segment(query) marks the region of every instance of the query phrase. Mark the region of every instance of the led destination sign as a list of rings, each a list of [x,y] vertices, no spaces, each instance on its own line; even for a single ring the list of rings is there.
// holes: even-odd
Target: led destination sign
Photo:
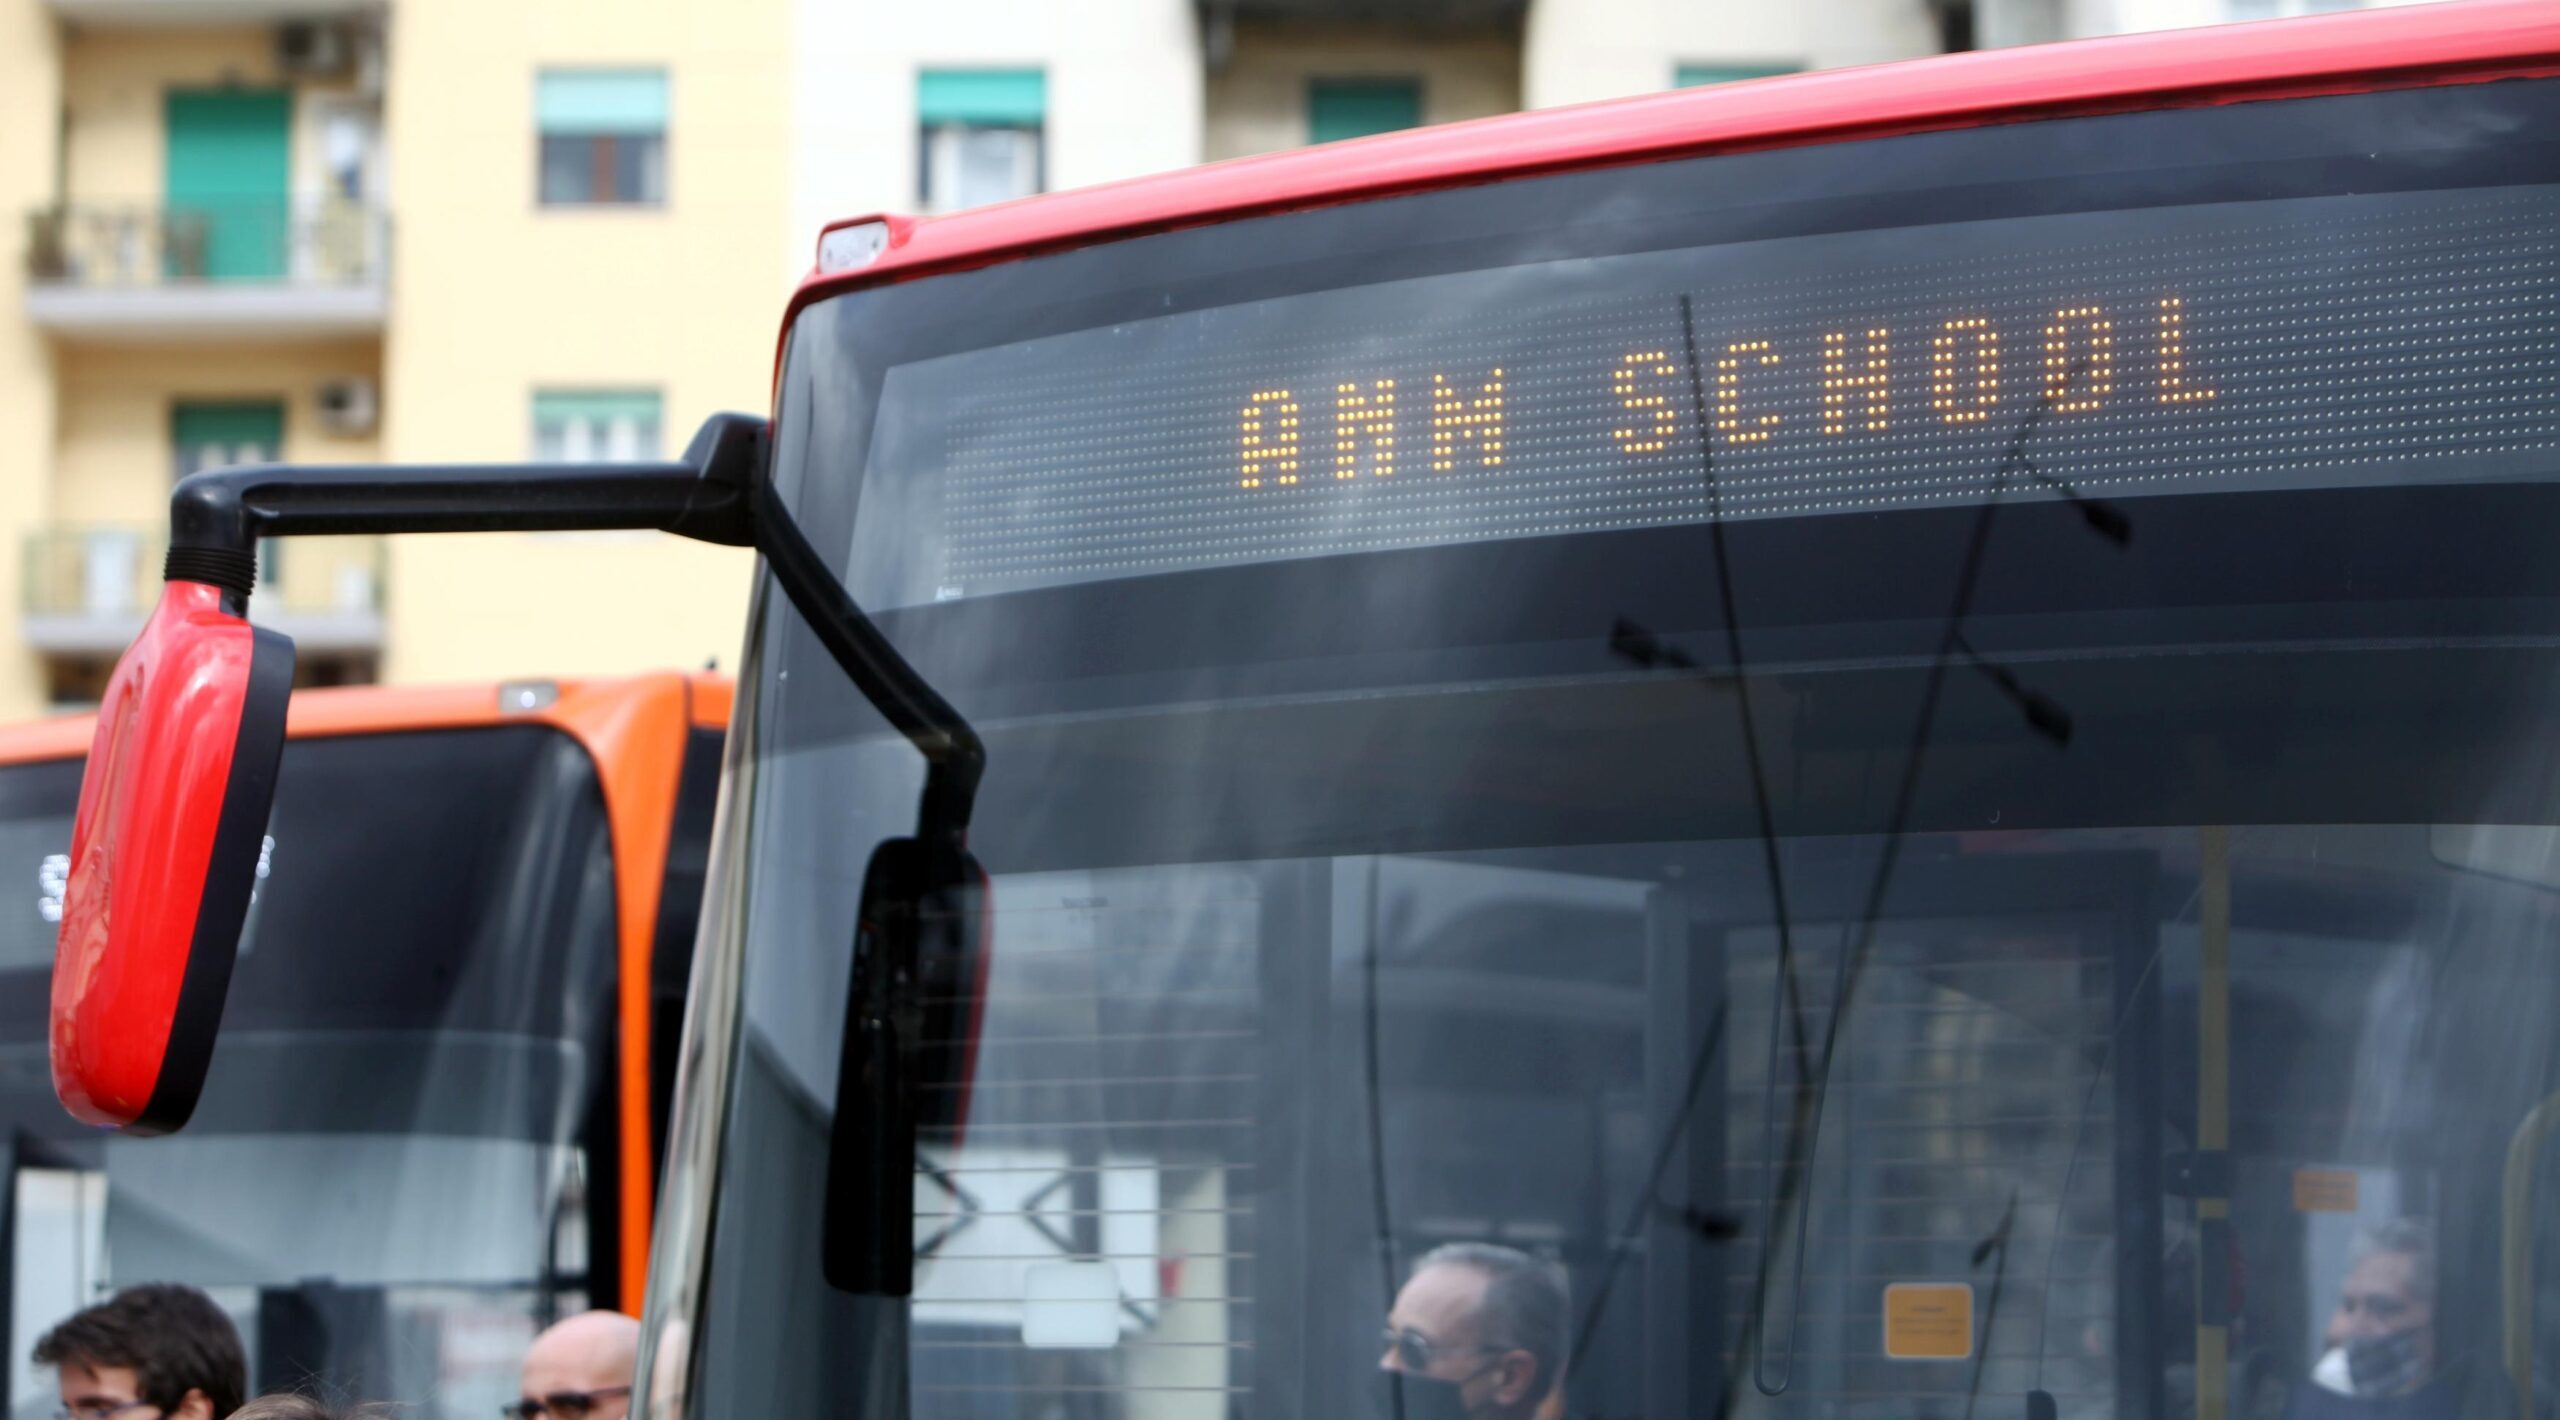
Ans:
[[[2560,195],[2530,187],[2171,207],[1862,232],[1511,266],[1253,300],[1024,341],[891,368],[882,387],[852,565],[866,598],[885,605],[1251,561],[1779,515],[1867,512],[2044,492],[1998,472],[2014,444],[2045,474],[2105,496],[2552,475],[2560,451]]]
[[[1331,409],[1331,438],[1311,456],[1304,433],[1306,401],[1287,387],[1254,391],[1240,413],[1238,487],[1249,489],[1391,476],[1398,471],[1398,431],[1427,414],[1420,461],[1407,454],[1405,466],[1440,473],[1501,467],[1508,426],[1503,369],[1494,367],[1479,383],[1434,371],[1422,393],[1427,406],[1400,418],[1397,379],[1345,380],[1313,400]],[[2119,398],[2115,319],[2103,305],[2084,305],[2055,311],[2042,330],[2041,356],[2022,373],[2004,369],[2000,334],[1987,316],[1950,318],[1925,335],[1926,360],[1906,356],[1904,379],[1922,381],[1932,417],[1955,426],[1990,419],[2006,387],[2020,384],[2057,414],[2094,413]],[[1668,451],[1683,435],[1684,408],[1711,404],[1708,442],[1738,448],[1778,438],[1787,416],[1759,395],[1763,386],[1782,382],[1787,358],[1769,337],[1725,343],[1705,373],[1694,349],[1630,351],[1607,370],[1608,396],[1627,421],[1609,432],[1621,454],[1638,458]],[[1802,426],[1828,437],[1887,431],[1894,424],[1893,329],[1824,332],[1808,365],[1820,406]],[[2217,392],[2191,377],[2186,360],[2183,297],[2158,300],[2150,385],[2162,406],[2212,400]]]

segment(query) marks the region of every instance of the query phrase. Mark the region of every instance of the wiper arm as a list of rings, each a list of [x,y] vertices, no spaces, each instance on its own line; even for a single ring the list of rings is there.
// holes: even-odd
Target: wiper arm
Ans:
[[[1974,652],[1964,634],[1999,503],[2014,473],[2022,470],[2078,508],[2093,531],[2122,547],[2130,540],[2130,522],[2123,513],[2035,467],[2025,450],[2035,431],[2077,381],[2087,361],[2076,359],[2022,420],[2000,462],[1970,536],[1951,607],[1923,689],[1922,702],[1877,867],[1856,933],[1842,942],[1820,1058],[1797,1111],[1787,1154],[1803,1158],[1787,1175],[1788,1198],[1772,1199],[1763,1246],[1762,1304],[1766,1306],[1766,1259],[1776,1244],[1775,1229],[1780,1216],[1792,1216],[1795,1234],[1788,1301],[1790,1312],[1784,1367],[1774,1387],[1765,1376],[1766,1347],[1754,1356],[1754,1385],[1765,1395],[1780,1395],[1791,1382],[1794,1330],[1791,1314],[1800,1303],[1807,1240],[1807,1197],[1818,1160],[1821,1120],[1847,1011],[1872,948],[1908,826],[1946,675],[1959,655],[1985,670],[1992,682],[2020,706],[2032,728],[2061,744],[2068,744],[2070,719],[2063,707],[2024,686],[2014,675]],[[1764,1083],[1764,1113],[1774,1105],[1775,1071]],[[1730,1412],[1731,1387],[1718,1415]]]

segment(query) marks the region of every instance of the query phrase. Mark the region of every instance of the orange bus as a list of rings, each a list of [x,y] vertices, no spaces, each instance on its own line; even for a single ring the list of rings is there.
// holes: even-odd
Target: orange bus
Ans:
[[[35,1337],[69,1312],[128,1282],[177,1280],[202,1286],[232,1311],[250,1348],[253,1383],[269,1390],[316,1376],[363,1393],[410,1396],[432,1416],[480,1419],[515,1394],[515,1360],[538,1323],[589,1304],[636,1310],[679,1020],[731,687],[715,675],[658,674],[622,679],[299,692],[222,1038],[193,1127],[173,1137],[127,1140],[65,1118],[45,1071],[43,1006],[91,715],[0,728],[0,858],[29,890],[0,919],[0,1112],[7,1131],[9,1413],[52,1391],[27,1358]]]

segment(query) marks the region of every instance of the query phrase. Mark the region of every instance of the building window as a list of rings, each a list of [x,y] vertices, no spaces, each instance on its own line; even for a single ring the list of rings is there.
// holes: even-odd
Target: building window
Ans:
[[[1045,72],[1035,69],[1018,70],[926,70],[919,75],[920,199],[928,210],[947,211],[1030,195],[1044,188]]]
[[[175,476],[179,478],[210,468],[278,461],[280,455],[284,418],[282,402],[273,400],[244,401],[179,401],[172,408],[172,439]]]
[[[1681,63],[1675,67],[1674,88],[1694,87],[1802,72],[1800,64],[1777,62],[1756,62],[1752,63]]]
[[[1415,127],[1422,123],[1421,81],[1402,78],[1365,78],[1361,79],[1321,79],[1310,81],[1307,98],[1310,143],[1322,143]]]
[[[661,398],[655,391],[548,391],[533,395],[533,454],[537,460],[549,462],[646,461],[661,458]]]
[[[281,400],[242,401],[176,401],[172,407],[172,448],[174,477],[181,479],[207,469],[280,461],[285,409]],[[125,575],[109,566],[119,554],[107,539],[93,538],[89,550],[90,574],[112,580]],[[277,539],[261,539],[257,549],[261,581],[273,583],[280,575],[281,550]]]
[[[664,203],[668,84],[664,69],[548,70],[538,75],[536,104],[540,146],[539,199],[543,205],[656,205]]]

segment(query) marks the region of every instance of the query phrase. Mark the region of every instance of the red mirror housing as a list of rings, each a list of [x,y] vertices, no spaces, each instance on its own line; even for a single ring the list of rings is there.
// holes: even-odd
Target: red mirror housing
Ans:
[[[74,1117],[145,1134],[178,1129],[195,1107],[215,1039],[273,799],[295,661],[291,639],[247,622],[244,597],[202,582],[171,579],[141,633],[119,661],[104,693],[80,794],[52,983],[51,1064],[57,1095]]]

